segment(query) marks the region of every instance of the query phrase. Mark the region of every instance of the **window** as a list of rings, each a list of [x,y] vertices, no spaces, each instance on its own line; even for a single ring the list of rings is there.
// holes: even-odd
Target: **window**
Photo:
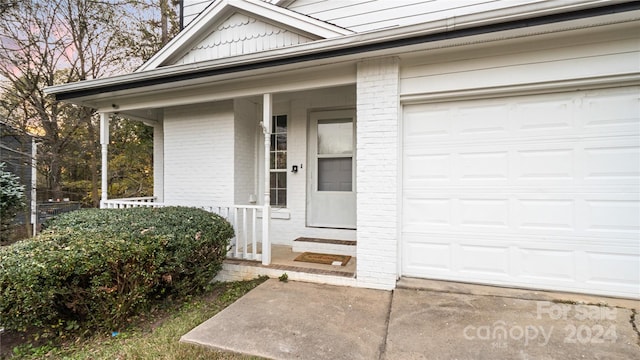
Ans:
[[[317,127],[317,158],[318,172],[317,181],[318,191],[352,191],[353,163],[353,123],[351,118],[344,119],[318,120]]]
[[[286,192],[287,170],[287,115],[275,115],[272,120],[270,159],[270,191],[271,205],[275,207],[286,207]]]

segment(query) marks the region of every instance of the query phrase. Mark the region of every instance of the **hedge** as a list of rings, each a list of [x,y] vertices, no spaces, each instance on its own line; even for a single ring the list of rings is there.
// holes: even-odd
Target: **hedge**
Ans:
[[[72,330],[115,329],[125,324],[128,318],[149,307],[152,302],[169,296],[182,297],[203,291],[220,269],[229,245],[229,241],[234,235],[232,226],[220,216],[199,209],[179,207],[98,210],[88,209],[64,214],[51,221],[41,235],[0,249],[0,327],[21,331],[37,328],[56,333]]]

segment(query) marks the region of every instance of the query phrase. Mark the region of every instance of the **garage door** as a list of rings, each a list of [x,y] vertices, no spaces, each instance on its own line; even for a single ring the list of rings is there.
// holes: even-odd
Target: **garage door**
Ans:
[[[407,276],[632,297],[640,297],[640,87],[621,88],[521,96],[504,98],[407,105],[403,107],[402,275]]]

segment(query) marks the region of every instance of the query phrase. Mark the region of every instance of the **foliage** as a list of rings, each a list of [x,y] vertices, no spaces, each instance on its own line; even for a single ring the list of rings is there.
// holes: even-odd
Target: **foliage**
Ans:
[[[88,209],[64,214],[53,220],[41,235],[0,249],[0,326],[19,331],[35,328],[47,334],[63,337],[68,333],[98,329],[116,329],[126,323],[126,319],[149,306],[155,300],[171,297],[183,297],[204,291],[221,266],[234,230],[227,221],[217,215],[193,208],[170,207],[166,208],[142,208],[106,210]]]
[[[183,301],[166,302],[162,309],[155,308],[153,312],[141,317],[133,326],[120,330],[117,336],[112,336],[110,332],[95,335],[91,337],[61,344],[52,343],[39,346],[24,344],[14,349],[14,358],[20,360],[49,358],[68,359],[182,359],[186,360],[199,359],[255,359],[257,358],[224,352],[219,352],[203,347],[180,343],[179,338],[192,329],[213,316],[257,286],[267,280],[267,276],[253,279],[254,280],[212,284],[212,290],[200,296]]]
[[[17,214],[25,205],[25,201],[24,186],[21,185],[18,177],[5,169],[5,163],[0,163],[0,242],[4,241],[8,236],[9,228],[11,223]]]
[[[140,122],[123,119],[113,119],[111,123],[110,136],[113,141],[109,148],[109,196],[113,198],[119,198],[153,196],[153,128],[147,126]]]
[[[53,97],[44,94],[43,89],[48,86],[109,76],[133,70],[160,48],[177,30],[176,2],[165,0],[107,0],[103,1],[85,0],[35,0],[31,1],[16,1],[0,4],[0,112],[14,127],[39,135],[41,142],[39,148],[38,165],[45,187],[43,192],[44,198],[82,200],[88,205],[97,207],[99,200],[100,161],[98,119],[95,110],[57,102]]]

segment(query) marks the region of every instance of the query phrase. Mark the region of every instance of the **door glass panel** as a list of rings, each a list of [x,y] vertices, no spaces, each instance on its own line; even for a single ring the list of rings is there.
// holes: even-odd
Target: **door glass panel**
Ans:
[[[343,154],[351,154],[353,151],[353,124],[351,119],[336,119],[334,120],[318,120],[317,128],[318,140],[318,155]]]
[[[340,158],[318,158],[318,191],[352,191],[352,157],[342,157]]]

